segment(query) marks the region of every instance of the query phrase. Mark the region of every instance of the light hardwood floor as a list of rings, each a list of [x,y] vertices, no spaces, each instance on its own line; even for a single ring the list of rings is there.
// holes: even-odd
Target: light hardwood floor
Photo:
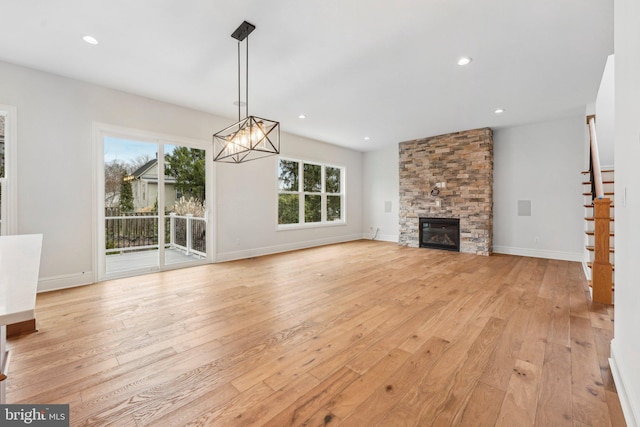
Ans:
[[[135,277],[37,295],[37,316],[40,332],[10,340],[13,353],[8,386],[8,403],[70,403],[72,425],[161,426],[339,426],[574,426],[624,426],[624,421],[607,361],[613,330],[613,308],[589,303],[586,283],[579,263],[500,255],[490,257],[401,247],[396,244],[364,240],[270,256]]]

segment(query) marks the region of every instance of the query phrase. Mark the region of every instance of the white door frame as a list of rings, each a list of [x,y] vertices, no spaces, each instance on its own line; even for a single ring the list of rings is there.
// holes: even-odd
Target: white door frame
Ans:
[[[0,235],[8,235],[17,234],[18,230],[18,217],[17,164],[18,139],[17,138],[17,108],[14,106],[0,104],[0,115],[4,116],[5,122],[5,177],[0,179],[2,187],[2,210],[1,214],[2,220],[0,227]]]
[[[213,191],[214,164],[212,150],[212,142],[170,135],[94,122],[92,128],[92,151],[94,168],[93,173],[93,196],[92,244],[94,252],[93,260],[94,282],[115,278],[148,273],[152,271],[176,269],[194,265],[212,263],[215,258],[214,254],[215,226],[213,214],[215,203]],[[207,257],[199,261],[194,261],[187,264],[164,264],[164,245],[159,246],[159,266],[153,269],[145,268],[138,270],[133,270],[120,274],[106,274],[104,250],[105,246],[104,213],[104,140],[106,136],[158,144],[158,158],[163,154],[165,144],[177,145],[205,150],[205,184],[207,216]],[[164,188],[164,174],[159,173],[158,180],[158,189]],[[164,236],[164,221],[159,221],[158,226],[159,236]],[[163,191],[159,191],[158,206],[164,206]]]

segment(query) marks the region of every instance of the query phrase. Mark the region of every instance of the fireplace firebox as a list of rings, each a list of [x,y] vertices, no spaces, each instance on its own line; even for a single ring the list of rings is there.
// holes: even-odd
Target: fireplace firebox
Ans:
[[[459,224],[460,220],[456,218],[419,218],[419,237],[420,247],[439,249],[454,251],[460,251],[460,229]]]

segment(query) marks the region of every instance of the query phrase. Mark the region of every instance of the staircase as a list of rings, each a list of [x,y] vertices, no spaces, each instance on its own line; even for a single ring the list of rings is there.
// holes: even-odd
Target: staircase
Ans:
[[[592,269],[595,255],[595,223],[593,195],[591,188],[593,184],[589,177],[591,175],[590,171],[583,171],[582,174],[587,179],[582,182],[584,189],[583,195],[585,199],[585,233],[587,237],[587,242],[586,249],[589,254],[589,261],[587,264],[588,268]],[[602,182],[604,189],[604,196],[611,201],[609,205],[610,215],[609,245],[608,249],[609,255],[609,260],[612,265],[612,283],[614,282],[615,272],[614,262],[615,244],[615,236],[614,227],[615,223],[614,206],[614,169],[607,169],[601,171],[603,177]],[[588,284],[592,286],[592,280]]]
[[[614,170],[601,170],[595,123],[595,116],[587,116],[590,138],[590,160],[589,171],[583,172],[589,176],[588,181],[583,181],[583,185],[589,185],[588,191],[583,191],[583,196],[588,197],[590,202],[585,203],[586,214],[585,219],[587,223],[586,230],[588,242],[586,248],[590,253],[588,266],[591,270],[591,294],[593,302],[605,304],[613,304],[613,297],[614,269],[613,265],[614,251],[614,217],[613,213],[614,179]]]

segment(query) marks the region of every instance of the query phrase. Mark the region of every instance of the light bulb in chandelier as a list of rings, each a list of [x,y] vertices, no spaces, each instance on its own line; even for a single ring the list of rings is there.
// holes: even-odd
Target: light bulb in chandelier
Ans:
[[[251,137],[252,147],[257,148],[264,148],[265,144],[264,142],[265,134],[263,127],[262,128],[263,123],[258,121],[255,125],[251,127]]]

